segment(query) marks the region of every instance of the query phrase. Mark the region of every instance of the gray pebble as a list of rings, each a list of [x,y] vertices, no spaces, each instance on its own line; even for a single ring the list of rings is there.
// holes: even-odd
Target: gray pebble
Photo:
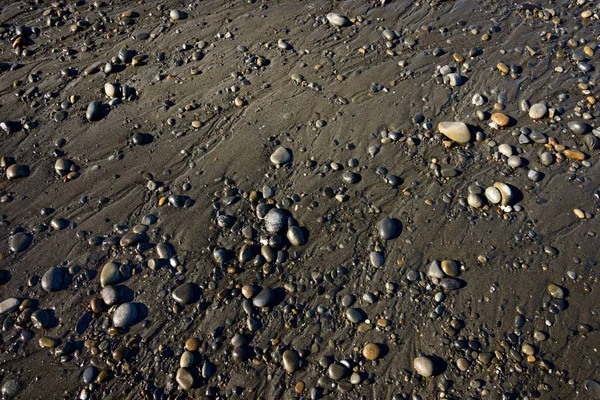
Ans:
[[[388,240],[397,238],[401,232],[401,225],[400,221],[394,218],[385,217],[379,221],[378,226],[378,230],[380,238],[384,240]]]
[[[268,232],[273,234],[281,232],[287,224],[287,216],[284,211],[276,208],[272,208],[274,209],[269,210],[265,216],[265,225]]]
[[[113,326],[120,328],[127,327],[133,324],[137,317],[137,310],[136,306],[132,303],[125,303],[118,306],[114,313],[112,318],[113,322]]]
[[[51,267],[53,268],[48,269],[42,277],[41,282],[42,288],[48,292],[58,291],[62,288],[63,282],[63,273],[62,269],[55,267]]]
[[[263,288],[252,300],[254,306],[259,307],[264,307],[269,305],[273,300],[275,296],[275,292],[272,289],[268,288]]]
[[[21,252],[25,250],[30,246],[32,239],[31,235],[23,232],[19,232],[9,238],[9,246],[12,252]]]
[[[356,308],[348,308],[345,313],[346,317],[350,322],[354,323],[358,323],[362,322],[366,319],[366,315],[364,311],[362,309]]]
[[[187,282],[177,287],[172,293],[172,298],[178,303],[182,305],[188,305],[196,302],[200,300],[201,291],[200,287],[196,283]]]
[[[272,154],[270,157],[270,161],[275,165],[284,165],[289,163],[292,161],[293,157],[291,150],[288,149],[283,147],[278,147]]]
[[[15,298],[8,298],[0,303],[0,315],[2,315],[10,313],[16,310],[20,303],[19,299]]]

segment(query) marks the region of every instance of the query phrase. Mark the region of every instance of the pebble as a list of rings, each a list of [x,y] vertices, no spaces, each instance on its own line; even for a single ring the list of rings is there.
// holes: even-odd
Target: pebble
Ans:
[[[21,252],[27,249],[30,245],[32,241],[32,235],[22,232],[20,232],[10,237],[9,242],[9,246],[12,252]]]
[[[564,290],[559,286],[555,284],[549,284],[547,288],[548,291],[552,297],[558,299],[562,299],[565,297]]]
[[[433,260],[430,264],[428,268],[427,275],[433,278],[440,279],[444,277],[445,275],[441,268],[440,264],[437,260]]]
[[[112,319],[114,327],[121,328],[127,327],[131,325],[136,321],[137,315],[137,310],[136,306],[132,303],[125,303],[118,306],[113,315]]]
[[[170,11],[169,16],[171,20],[176,21],[180,20],[185,18],[185,13],[179,10],[175,9],[174,9]]]
[[[438,123],[438,131],[450,139],[457,143],[464,144],[470,142],[471,138],[471,134],[466,124],[462,122],[446,121]]]
[[[582,122],[578,121],[570,121],[566,124],[572,133],[579,135],[585,134],[588,131],[589,127],[588,125]]]
[[[306,242],[306,238],[304,234],[304,232],[300,227],[296,226],[293,226],[288,229],[287,233],[287,237],[290,242],[293,246],[301,246],[305,244]]]
[[[379,252],[374,251],[370,253],[370,261],[371,265],[375,268],[379,268],[380,267],[384,264],[385,260],[383,255]]]
[[[252,302],[254,306],[259,307],[265,307],[269,305],[274,299],[275,295],[275,293],[272,289],[268,288],[264,288],[253,298]]]
[[[53,348],[57,346],[59,344],[58,340],[51,338],[47,337],[43,337],[39,339],[39,343],[40,347],[45,348]]]
[[[514,198],[514,193],[511,187],[511,186],[501,182],[497,182],[492,186],[498,190],[501,196],[501,205],[505,206],[510,204],[513,202]],[[487,197],[487,193],[486,191],[486,195]]]
[[[479,208],[483,206],[483,200],[479,195],[472,193],[470,193],[467,198],[467,202],[470,206],[475,208]]]
[[[181,389],[186,391],[192,388],[194,384],[194,380],[193,376],[189,370],[185,368],[179,368],[176,373],[176,380]]]
[[[292,152],[288,149],[283,147],[278,147],[272,154],[270,157],[270,161],[276,166],[280,166],[288,164],[292,162],[293,156]]]
[[[1,392],[3,399],[9,399],[15,397],[21,390],[21,386],[17,380],[9,379],[7,379],[3,384],[1,390]]]
[[[348,372],[348,368],[344,365],[340,363],[331,363],[328,368],[327,371],[329,378],[335,381],[338,381],[342,379],[346,376]]]
[[[460,269],[459,264],[452,260],[445,260],[441,262],[441,267],[444,273],[449,276],[452,277],[456,277],[461,274],[460,273]]]
[[[63,284],[63,273],[62,269],[56,267],[52,267],[46,271],[46,272],[42,277],[41,281],[42,287],[45,291],[49,292],[53,292],[58,291],[62,288]]]
[[[6,169],[6,176],[9,180],[21,178],[26,177],[30,174],[29,168],[27,165],[13,164]]]
[[[506,115],[502,113],[493,113],[490,118],[492,122],[496,123],[499,127],[503,127],[507,126],[510,122],[510,118]]]
[[[340,27],[349,26],[351,23],[349,19],[347,17],[337,13],[327,13],[326,17],[330,24]]]
[[[267,231],[272,234],[278,233],[284,230],[287,224],[288,219],[286,213],[280,209],[273,208],[266,214],[265,218],[265,226]]]
[[[380,220],[377,226],[378,229],[379,237],[384,240],[390,240],[399,237],[402,229],[400,221],[394,218],[385,217]]]
[[[534,120],[537,120],[543,118],[547,115],[548,111],[547,106],[541,103],[537,103],[532,105],[531,106],[529,110],[529,117]]]
[[[116,286],[109,285],[105,285],[107,286],[104,286],[101,292],[102,299],[106,305],[111,306],[117,304],[119,297],[119,291]]]
[[[346,310],[345,314],[347,319],[351,322],[357,324],[362,322],[366,319],[366,315],[362,309],[356,308],[350,308]]]
[[[461,281],[457,279],[445,277],[445,278],[440,279],[439,285],[444,289],[449,291],[461,289],[462,285]]]
[[[100,275],[100,282],[102,287],[109,285],[113,285],[119,283],[121,279],[121,275],[119,269],[119,265],[114,262],[109,262],[104,265]]]
[[[493,204],[497,204],[501,202],[502,198],[500,191],[497,188],[493,187],[487,187],[485,191],[485,195],[488,201]]]
[[[544,174],[542,172],[535,170],[529,170],[527,176],[528,179],[534,182],[538,182],[542,180],[544,178]]]
[[[413,362],[413,367],[417,373],[424,377],[431,377],[434,372],[434,363],[432,359],[428,357],[424,356],[420,356],[415,358]]]
[[[285,370],[290,374],[296,372],[299,368],[300,364],[300,360],[298,352],[294,350],[285,350],[282,356],[282,363]]]
[[[363,347],[362,352],[363,356],[368,360],[373,361],[379,359],[381,355],[381,348],[378,344],[372,343],[368,343]]]
[[[16,310],[20,303],[20,300],[16,298],[8,298],[0,303],[0,315],[11,313]]]
[[[180,368],[191,368],[195,363],[195,358],[193,353],[189,351],[184,351],[180,358]]]
[[[98,376],[100,372],[96,366],[91,365],[85,369],[82,375],[82,379],[85,384],[89,384],[95,381]]]
[[[172,296],[174,300],[178,303],[182,305],[188,305],[196,302],[200,300],[201,291],[200,287],[194,283],[188,282],[179,286],[172,292]]]
[[[86,118],[91,122],[98,121],[103,118],[102,117],[102,104],[94,101],[89,104],[87,108],[86,114]]]

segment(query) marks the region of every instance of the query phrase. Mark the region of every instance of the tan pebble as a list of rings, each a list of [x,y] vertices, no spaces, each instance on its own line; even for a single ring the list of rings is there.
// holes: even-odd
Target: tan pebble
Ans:
[[[452,57],[456,62],[461,63],[465,60],[463,56],[458,53],[453,53]]]
[[[508,125],[510,121],[510,118],[506,115],[502,113],[495,113],[491,115],[491,120],[501,127],[504,127]]]
[[[581,17],[584,19],[588,18],[592,16],[592,11],[590,10],[586,10],[581,13]]]
[[[496,66],[499,71],[504,74],[508,74],[510,70],[508,66],[504,63],[501,62],[496,65],[498,66]]]
[[[40,347],[47,348],[51,348],[56,347],[58,343],[55,339],[47,337],[43,337],[39,339],[39,343]]]
[[[238,97],[236,97],[234,101],[235,105],[238,107],[242,107],[245,103],[245,102],[242,98]]]
[[[585,46],[583,50],[585,54],[591,57],[594,55],[594,50],[589,46]]]
[[[576,216],[581,219],[584,219],[585,217],[585,212],[580,209],[574,209],[573,211]]]
[[[305,388],[305,383],[303,381],[299,381],[295,386],[295,391],[298,393],[300,393],[304,392]]]
[[[362,351],[363,356],[368,360],[372,361],[377,359],[380,357],[381,353],[381,349],[379,345],[377,344],[371,343],[367,343],[369,344],[365,345]]]

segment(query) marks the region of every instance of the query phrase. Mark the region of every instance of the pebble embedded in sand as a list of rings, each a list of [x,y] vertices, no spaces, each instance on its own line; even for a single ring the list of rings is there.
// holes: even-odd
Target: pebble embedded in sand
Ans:
[[[413,362],[413,366],[416,372],[420,375],[424,377],[431,377],[434,372],[434,363],[432,359],[428,357],[424,356],[420,356],[415,358]]]
[[[438,124],[438,131],[450,139],[458,143],[463,144],[468,143],[471,139],[471,134],[467,125],[462,122],[450,121],[445,121]]]
[[[337,13],[327,13],[326,17],[329,22],[330,23],[335,26],[342,27],[347,26],[351,24],[349,19],[347,17]]]
[[[291,151],[289,149],[282,147],[278,147],[272,154],[270,157],[270,161],[275,165],[278,166],[288,164],[292,161],[293,156]]]
[[[542,119],[543,118],[547,115],[548,111],[547,106],[544,104],[540,103],[536,103],[531,106],[528,113],[530,118],[534,120]]]
[[[490,118],[492,122],[496,123],[499,127],[503,127],[507,126],[510,122],[510,118],[506,115],[503,113],[493,113]]]

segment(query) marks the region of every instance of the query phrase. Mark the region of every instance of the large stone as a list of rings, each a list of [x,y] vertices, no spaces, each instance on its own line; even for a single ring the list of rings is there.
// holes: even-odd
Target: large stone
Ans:
[[[455,142],[462,144],[468,143],[471,139],[471,134],[467,125],[462,122],[449,121],[445,121],[438,124],[438,131],[448,138]]]

